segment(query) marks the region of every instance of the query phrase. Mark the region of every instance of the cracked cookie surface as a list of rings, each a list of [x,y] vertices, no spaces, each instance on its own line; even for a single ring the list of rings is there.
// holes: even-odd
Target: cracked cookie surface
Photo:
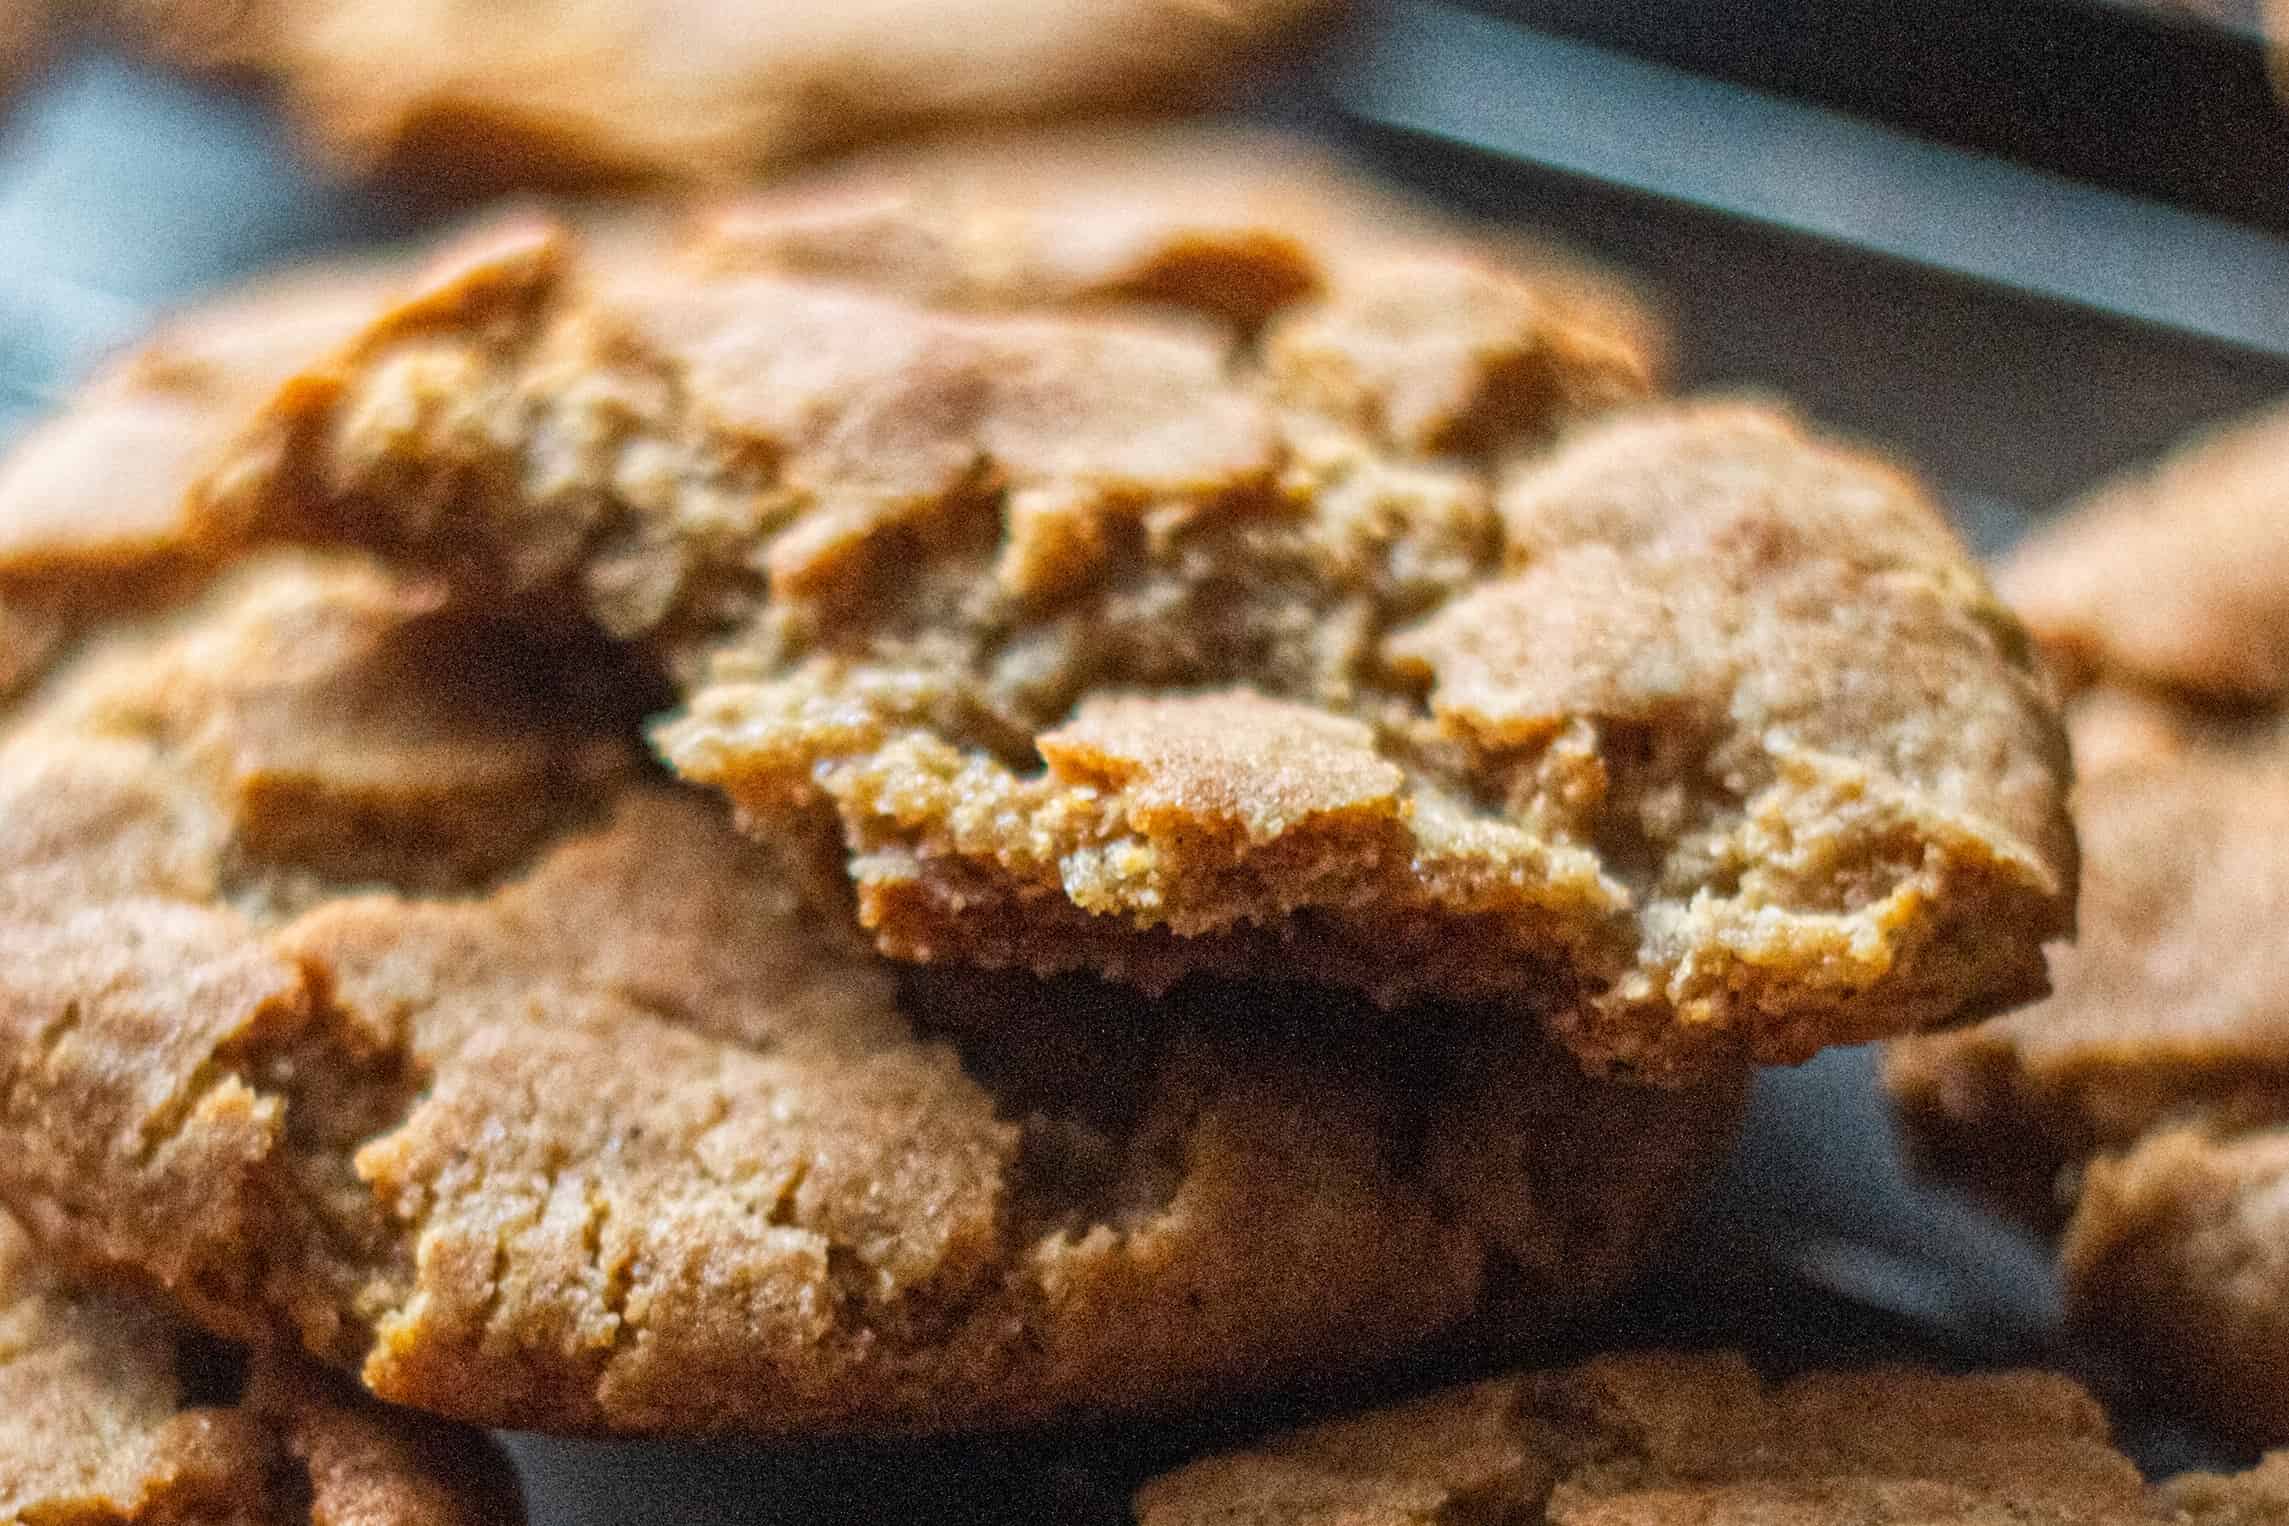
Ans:
[[[73,1284],[43,1265],[19,1227],[0,1215],[0,1519],[52,1526],[506,1526],[523,1518],[510,1466],[483,1438],[422,1417],[386,1410],[291,1359],[257,1358],[244,1375],[180,1324],[115,1291]]]
[[[390,1398],[476,1422],[561,1431],[815,1433],[958,1428],[1167,1405],[1309,1369],[1370,1363],[1476,1319],[1548,1321],[1613,1288],[1681,1194],[1717,1157],[1740,1104],[1739,1076],[1676,1092],[1593,1081],[1531,1029],[1437,1009],[1393,1025],[1336,992],[1196,983],[1160,1001],[1089,981],[889,965],[838,919],[817,917],[715,800],[647,772],[623,684],[580,641],[365,568],[292,562],[251,567],[172,626],[95,646],[36,690],[0,745],[0,1194],[72,1259],[159,1286],[214,1332],[264,1345],[299,1344]]]
[[[2280,1520],[2289,1500],[2282,1458],[2237,1476],[2187,1475],[2150,1490],[2131,1462],[2112,1448],[2098,1404],[2067,1378],[2029,1371],[1954,1376],[1903,1367],[1808,1375],[1779,1383],[1763,1381],[1736,1355],[1604,1357],[1577,1368],[1505,1377],[1275,1437],[1255,1449],[1200,1461],[1148,1484],[1135,1499],[1139,1526],[1456,1526],[1465,1522],[1541,1522],[1553,1526],[1820,1526],[1838,1522],[1968,1526],[2254,1526]]]
[[[145,0],[95,0],[92,9],[111,29],[185,64],[269,76],[306,145],[342,171],[388,169],[459,196],[482,186],[615,182],[743,184],[790,161],[874,139],[961,124],[1168,108],[1205,102],[1294,47],[1308,24],[1342,8],[1331,0],[854,0],[835,5],[749,5],[717,0]]]
[[[344,539],[443,568],[480,603],[573,606],[673,677],[684,700],[655,738],[680,774],[726,792],[758,834],[819,842],[833,825],[857,917],[893,958],[1100,974],[1158,992],[1192,972],[1280,976],[1361,990],[1384,1005],[1431,997],[1504,1002],[1551,1027],[1589,1064],[1671,1081],[1966,1017],[2040,992],[2043,941],[2064,929],[2074,873],[2057,730],[2005,616],[1926,498],[1905,476],[1747,404],[1647,405],[1654,367],[1643,316],[1583,275],[1413,222],[1326,175],[1169,145],[1044,148],[1031,176],[1014,146],[898,158],[757,200],[709,222],[681,249],[592,256],[552,228],[516,227],[456,249],[330,362],[295,378],[200,493],[204,532]]]

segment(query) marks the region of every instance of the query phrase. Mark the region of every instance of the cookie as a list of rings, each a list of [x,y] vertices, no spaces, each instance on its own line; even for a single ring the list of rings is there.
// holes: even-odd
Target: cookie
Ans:
[[[475,185],[614,181],[735,183],[828,149],[955,124],[1174,107],[1206,102],[1292,50],[1309,24],[1339,9],[1329,0],[959,0],[871,0],[829,7],[724,5],[714,0],[476,0],[101,0],[97,8],[113,28],[179,61],[270,77],[303,141],[344,172],[394,168],[463,195]]]
[[[1593,1081],[1526,1026],[1429,1008],[1393,1024],[1336,991],[1195,983],[1161,1001],[1092,981],[888,965],[844,923],[806,911],[795,880],[729,824],[720,800],[658,780],[638,756],[627,684],[574,638],[363,567],[290,563],[254,566],[168,627],[95,646],[32,693],[0,751],[0,1196],[73,1260],[161,1287],[211,1331],[262,1347],[301,1346],[387,1398],[481,1424],[575,1432],[866,1433],[984,1426],[1164,1406],[1304,1371],[1366,1364],[1477,1322],[1539,1329],[1615,1288],[1680,1196],[1720,1156],[1742,1099],[1739,1075],[1678,1092]]]
[[[0,1517],[12,1522],[211,1523],[227,1526],[506,1526],[523,1518],[508,1463],[480,1437],[423,1418],[387,1411],[294,1361],[260,1358],[243,1374],[225,1353],[137,1301],[95,1286],[78,1286],[41,1264],[19,1227],[0,1216]]]
[[[676,682],[684,699],[655,740],[679,774],[727,793],[759,835],[838,846],[856,916],[894,959],[1101,975],[1157,992],[1189,974],[1283,976],[1361,991],[1385,1006],[1436,998],[1507,1003],[1595,1066],[1674,1081],[1978,1014],[2041,992],[2043,941],[2065,928],[2074,874],[2059,735],[2012,624],[1922,492],[1902,474],[1744,403],[1653,404],[1643,317],[1575,273],[1372,214],[1373,202],[1166,144],[1074,182],[1014,175],[1006,147],[858,172],[741,208],[676,250],[591,257],[557,229],[524,224],[456,249],[336,356],[292,381],[198,493],[202,534],[350,541],[442,570],[486,607],[573,605]]]
[[[2289,486],[2289,411],[2247,419],[2190,443],[2154,467],[2126,475],[2034,533],[2004,564],[1997,577],[2003,593],[2075,687],[2105,679],[2127,687],[2169,690],[2224,702],[2276,704],[2289,698],[2289,517],[2281,512]]]
[[[1911,1138],[1930,1165],[1975,1184],[2034,1224],[2059,1231],[2071,1313],[2136,1345],[2143,1371],[2168,1380],[2222,1428],[2264,1438],[2289,1440],[2289,1221],[2281,1217],[2289,1182],[2289,959],[2275,933],[2289,911],[2289,746],[2271,734],[2233,738],[2181,710],[2100,690],[2075,710],[2073,735],[2084,772],[2077,808],[2087,859],[2077,946],[2056,956],[2051,1000],[1962,1033],[1920,1037],[1890,1046],[1885,1073]]]
[[[2289,961],[2277,956],[2274,930],[2289,911],[2289,734],[2283,733],[2289,654],[2277,629],[2289,608],[2289,541],[2276,530],[2289,416],[2248,420],[2192,443],[2156,467],[2105,487],[2017,551],[2000,574],[2072,700],[2070,723],[2080,781],[2075,810],[2088,857],[2077,947],[2054,958],[2054,997],[2039,1006],[1964,1032],[1894,1045],[1885,1071],[1912,1143],[1934,1168],[1971,1183],[2036,1225],[2057,1232],[2071,1314],[2134,1349],[2142,1368],[2229,1433],[2289,1441],[2289,1227],[2275,1206],[2289,1175]]]
[[[2112,1448],[2099,1406],[2069,1379],[2031,1370],[1954,1376],[1903,1367],[1813,1374],[1778,1383],[1761,1380],[1737,1354],[1605,1356],[1570,1370],[1512,1375],[1272,1438],[1254,1449],[1199,1461],[1145,1485],[1134,1501],[1139,1526],[1421,1526],[1463,1520],[1538,1520],[1557,1526],[1821,1526],[1838,1521],[1968,1526],[2127,1526],[2136,1523],[2229,1526],[2279,1521],[2289,1509],[2289,1456],[2236,1476],[2189,1475],[2149,1490],[2131,1462]]]
[[[26,686],[67,650],[75,631],[108,617],[165,605],[212,573],[184,521],[185,495],[209,453],[224,444],[245,416],[298,370],[345,341],[405,272],[376,261],[270,278],[169,318],[81,387],[67,408],[38,425],[0,460],[0,702]]]

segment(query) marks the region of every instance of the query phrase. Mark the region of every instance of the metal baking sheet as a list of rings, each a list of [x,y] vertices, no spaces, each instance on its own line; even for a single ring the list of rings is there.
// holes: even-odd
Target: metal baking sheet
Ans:
[[[1474,33],[1486,20],[1426,0],[1370,9],[1352,38],[1261,89],[1255,113],[1322,137],[1375,170],[1463,209],[1550,233],[1635,275],[1675,317],[1686,383],[1785,394],[1828,425],[1913,459],[1933,477],[1977,546],[1999,550],[2039,514],[2193,428],[2289,394],[2289,345],[2226,323],[2184,322],[2184,293],[2114,303],[2050,283],[1983,279],[1979,260],[2038,257],[2071,274],[2079,253],[2187,226],[2179,210],[2061,194],[2040,225],[2007,230],[2037,250],[1955,250],[1955,265],[1771,212],[1788,204],[1727,201],[1754,183],[1734,164],[1725,194],[1603,161],[1632,71],[1522,32]],[[1965,1201],[1909,1178],[1873,1085],[1871,1055],[1847,1050],[1759,1080],[1747,1133],[1709,1200],[1603,1328],[1554,1336],[1552,1356],[1593,1343],[1742,1344],[1776,1368],[1876,1358],[2064,1364],[2101,1388],[2132,1451],[2157,1472],[2236,1455],[2152,1409],[2130,1375],[2061,1336],[2058,1296],[2041,1246]],[[0,131],[0,438],[52,406],[80,373],[175,302],[325,249],[416,237],[441,214],[378,191],[325,183],[295,163],[265,103],[85,50],[60,61]],[[601,1444],[512,1437],[539,1526],[596,1526],[619,1521],[1119,1520],[1127,1480],[1193,1444],[1332,1401],[1332,1394],[1279,1397],[1189,1429],[1123,1429],[904,1447]],[[1882,153],[1860,155],[1818,188],[1832,207],[1960,192],[1940,159],[1891,179]],[[1754,158],[1768,176],[1804,175],[1782,131]],[[2267,280],[2270,264],[2214,259],[2228,313],[2235,279]],[[2162,270],[2127,248],[2109,269]],[[1691,90],[1690,78],[1660,75],[1652,87]]]

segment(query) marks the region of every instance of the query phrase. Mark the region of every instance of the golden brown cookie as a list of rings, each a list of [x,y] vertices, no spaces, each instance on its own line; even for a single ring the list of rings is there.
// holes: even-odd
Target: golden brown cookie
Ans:
[[[2289,916],[2289,747],[2270,734],[2234,739],[2200,717],[2102,689],[2077,702],[2072,732],[2083,771],[2077,809],[2086,856],[2078,945],[2054,957],[2054,995],[2047,1002],[1961,1033],[1920,1037],[1890,1046],[1886,1076],[1914,1142],[1932,1163],[1979,1186],[2038,1225],[2060,1229],[2070,1308],[2080,1318],[2135,1342],[2147,1371],[2169,1378],[2216,1423],[2247,1435],[2289,1440],[2289,1156],[2289,958],[2278,932]]]
[[[858,1432],[1012,1424],[1055,1415],[1158,1407],[1295,1372],[1367,1364],[1482,1316],[1544,1324],[1612,1290],[1680,1195],[1717,1157],[1740,1104],[1739,1075],[1681,1092],[1593,1082],[1530,1028],[1437,1008],[1388,1022],[1338,992],[1199,983],[1160,1001],[1094,982],[889,966],[837,919],[817,917],[714,799],[647,775],[595,654],[557,634],[358,567],[255,566],[168,629],[103,645],[45,682],[0,747],[0,1197],[73,1258],[160,1286],[214,1332],[264,1345],[296,1342],[390,1398],[475,1422],[570,1431]]]
[[[217,449],[282,383],[353,335],[407,272],[377,262],[274,277],[173,316],[78,389],[67,408],[36,428],[0,461],[0,591],[19,601],[59,594],[99,604],[104,595],[180,569],[193,554],[184,522],[184,496],[207,454]]]
[[[1504,1377],[1272,1438],[1255,1448],[1194,1463],[1145,1485],[1134,1502],[1139,1526],[1423,1526],[1462,1521],[1546,1521],[1552,1526],[2094,1526],[2164,1523],[2252,1526],[2280,1521],[2289,1507],[2284,1457],[2237,1476],[2188,1475],[2152,1491],[2110,1443],[2099,1406],[2067,1378],[2027,1371],[1954,1376],[1902,1367],[1807,1375],[1780,1384],[1762,1381],[1737,1355],[1605,1356],[1575,1369]]]
[[[68,650],[74,631],[108,616],[162,606],[211,571],[184,524],[185,495],[208,453],[218,448],[251,411],[297,370],[342,343],[404,272],[376,262],[273,277],[171,317],[82,386],[65,409],[35,428],[0,460],[0,701],[5,701]]]
[[[1997,577],[2002,590],[2072,685],[2103,678],[2131,687],[2160,688],[2224,702],[2276,704],[2289,699],[2289,466],[2289,411],[2256,416],[2193,441],[2152,468],[2124,475],[2034,534],[2006,560]]]
[[[2000,578],[2075,695],[2069,718],[2081,783],[2075,807],[2087,860],[2078,947],[2055,956],[2050,1001],[1968,1031],[1895,1045],[1886,1072],[1914,1144],[1938,1167],[1980,1186],[2038,1224],[2059,1230],[2071,1312],[2135,1346],[2143,1366],[2229,1431],[2289,1441],[2289,1223],[2280,1216],[2289,1174],[2289,966],[2276,931],[2289,913],[2289,749],[2281,708],[2289,699],[2289,540],[2281,530],[2289,420],[2274,414],[2224,429],[2097,493],[2011,557]]]
[[[1590,1064],[1673,1080],[1969,1016],[2041,991],[2041,944],[2065,926],[2073,873],[2060,740],[2009,619],[1911,480],[1748,404],[1650,405],[1644,318],[1575,273],[1376,215],[1365,195],[1165,142],[1075,181],[1017,177],[1008,146],[863,169],[753,204],[701,230],[689,248],[595,256],[547,226],[517,226],[456,249],[328,363],[296,377],[201,491],[207,532],[345,539],[445,569],[477,603],[572,605],[675,679],[685,699],[655,739],[680,774],[726,792],[761,835],[840,845],[860,920],[893,958],[1106,975],[1157,992],[1191,972],[1314,979],[1375,998],[1500,1000],[1549,1024]]]
[[[523,1517],[508,1463],[480,1437],[422,1417],[387,1410],[291,1359],[256,1358],[247,1372],[177,1323],[118,1293],[60,1278],[41,1263],[19,1227],[0,1216],[0,1519],[46,1526],[188,1526],[509,1526]]]
[[[292,120],[312,149],[345,171],[397,167],[459,194],[481,185],[622,180],[735,183],[802,157],[876,138],[971,122],[1178,107],[1214,98],[1299,43],[1306,25],[1341,9],[1333,0],[864,0],[834,5],[730,3],[708,0],[98,0],[112,26],[182,62],[258,73],[276,80]]]

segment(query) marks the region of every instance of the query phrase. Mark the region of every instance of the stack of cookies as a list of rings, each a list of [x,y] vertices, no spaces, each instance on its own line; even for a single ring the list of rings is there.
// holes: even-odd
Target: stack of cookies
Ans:
[[[1163,1417],[1444,1347],[1482,1362],[1608,1299],[1723,1150],[1752,1067],[1987,1016],[2041,996],[2076,897],[2064,737],[2025,638],[1914,481],[1766,406],[1665,397],[1658,325],[1598,274],[1395,203],[1297,151],[1258,141],[1065,134],[885,153],[683,217],[495,218],[412,260],[312,272],[183,317],[108,370],[0,466],[0,1186],[10,1333],[0,1366],[0,1512],[25,1520],[444,1522],[513,1516],[499,1461],[466,1427],[784,1441]],[[2247,1520],[2282,1507],[2280,1469],[2148,1491],[2064,1379],[1885,1372],[1767,1386],[1734,1357],[1628,1358],[1499,1379],[1189,1465],[1136,1496],[1144,1521]]]
[[[2289,910],[2289,748],[2281,723],[2289,686],[2289,538],[2280,503],[2289,424],[2276,415],[2218,432],[2152,470],[2107,487],[2024,546],[2004,570],[2005,583],[2062,678],[2081,777],[2076,810],[2089,858],[2080,937],[2045,1004],[1965,1032],[1903,1042],[1889,1057],[1888,1078],[1915,1137],[1932,1162],[2058,1236],[2071,1314],[2103,1337],[2124,1343],[2177,1402],[2233,1436],[2263,1442],[2289,1441],[2289,956],[2277,932]]]

